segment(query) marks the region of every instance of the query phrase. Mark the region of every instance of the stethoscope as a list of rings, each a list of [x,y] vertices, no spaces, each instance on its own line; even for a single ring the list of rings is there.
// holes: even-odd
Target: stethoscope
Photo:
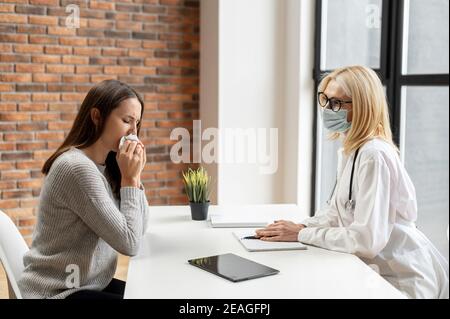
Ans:
[[[355,208],[355,204],[356,204],[353,198],[352,197],[352,189],[354,172],[355,164],[359,151],[359,147],[355,152],[355,154],[353,160],[351,173],[349,189],[349,197],[345,204],[345,209],[348,210],[352,210]],[[330,205],[331,201],[337,186],[337,177],[331,194],[328,200],[326,201],[327,205]]]

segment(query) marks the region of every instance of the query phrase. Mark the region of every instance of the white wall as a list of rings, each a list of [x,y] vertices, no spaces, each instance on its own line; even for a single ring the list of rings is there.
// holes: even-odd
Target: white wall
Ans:
[[[274,174],[268,175],[261,174],[257,164],[233,164],[221,163],[213,166],[217,173],[217,204],[231,204],[296,203],[301,200],[305,211],[309,212],[309,193],[311,173],[312,113],[307,110],[312,109],[313,94],[312,69],[313,28],[310,24],[314,12],[307,12],[312,9],[314,1],[278,0],[201,0],[201,77],[200,112],[203,129],[206,122],[217,124],[219,128],[278,128],[278,169]],[[306,33],[312,36],[301,37],[300,28],[312,28]],[[306,122],[305,126],[299,129],[299,122]],[[306,50],[300,50],[300,44],[306,46]],[[218,62],[218,67],[212,64],[216,58]],[[305,21],[300,21],[300,15],[305,16]],[[303,91],[299,95],[300,87]],[[302,162],[299,167],[299,158]]]
[[[282,119],[284,104],[284,67],[283,63],[284,51],[284,1],[270,0],[226,0],[220,2],[219,15],[219,54],[220,58],[219,65],[219,125],[223,128],[278,128],[279,139],[283,141]],[[219,204],[251,204],[274,203],[283,201],[281,187],[283,167],[278,164],[278,170],[273,174],[260,175],[257,164],[231,164],[223,163],[219,169],[219,178],[221,187],[219,191]]]

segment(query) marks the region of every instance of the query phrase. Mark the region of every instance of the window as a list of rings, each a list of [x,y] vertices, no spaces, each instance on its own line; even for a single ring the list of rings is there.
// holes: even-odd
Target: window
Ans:
[[[316,11],[316,54],[314,75],[315,75],[316,88],[321,77],[327,72],[336,68],[348,65],[360,64],[369,66],[379,72],[384,62],[382,53],[387,47],[383,43],[382,13],[384,4],[382,0],[318,0]],[[341,143],[327,139],[328,134],[322,127],[317,109],[316,118],[316,135],[315,166],[315,179],[313,183],[313,203],[314,211],[322,207],[325,203],[333,189],[336,177],[337,153]],[[357,41],[353,41],[356,37]]]
[[[402,74],[436,74],[449,73],[449,30],[448,32],[449,5],[448,0],[405,0],[404,5],[403,42]]]
[[[402,146],[406,168],[415,186],[417,195],[419,214],[417,225],[437,247],[439,247],[448,260],[448,243],[446,233],[449,220],[449,202],[448,198],[449,190],[449,110],[448,106],[449,94],[449,87],[437,86],[404,86],[402,92],[402,114],[404,114],[404,124]]]
[[[417,225],[448,259],[449,247],[446,233],[449,221],[449,137],[448,133],[449,83],[449,4],[447,0],[317,0],[316,17],[315,65],[314,76],[316,88],[321,78],[326,72],[341,66],[356,64],[368,65],[379,74],[385,87],[390,109],[391,123],[395,142],[399,144],[402,160],[416,188],[419,213]],[[315,127],[315,149],[313,162],[316,166],[313,184],[313,212],[323,207],[333,188],[336,172],[337,150],[340,146],[339,142],[327,140],[327,132],[323,130],[318,112],[316,112]]]
[[[380,68],[381,38],[381,32],[379,17],[379,13],[382,7],[382,0],[323,0],[321,13],[322,21],[321,48],[322,46],[320,64],[322,70],[328,70],[352,64],[361,64],[376,68]],[[349,38],[357,38],[359,41],[348,41]]]

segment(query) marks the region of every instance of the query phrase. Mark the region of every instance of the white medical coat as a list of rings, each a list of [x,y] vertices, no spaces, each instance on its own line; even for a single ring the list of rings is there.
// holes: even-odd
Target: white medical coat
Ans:
[[[415,189],[394,148],[388,143],[380,139],[376,138],[365,143],[360,149],[355,165],[352,196],[355,201],[354,209],[346,210],[345,204],[348,200],[351,170],[355,152],[346,157],[341,147],[338,153],[338,165],[336,189],[329,205],[314,216],[301,223],[308,226],[299,232],[298,241],[331,250],[355,254],[369,265],[375,265],[381,276],[410,298],[449,298],[449,267],[446,260],[425,236],[414,224],[417,218],[417,205]]]

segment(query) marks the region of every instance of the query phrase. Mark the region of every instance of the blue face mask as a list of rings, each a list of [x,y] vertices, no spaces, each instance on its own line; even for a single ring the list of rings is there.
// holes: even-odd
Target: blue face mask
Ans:
[[[324,127],[329,130],[333,132],[337,132],[341,133],[346,131],[350,128],[351,124],[352,123],[347,121],[347,116],[348,110],[344,109],[342,109],[337,112],[335,112],[329,109],[323,109],[322,112],[322,119]]]

